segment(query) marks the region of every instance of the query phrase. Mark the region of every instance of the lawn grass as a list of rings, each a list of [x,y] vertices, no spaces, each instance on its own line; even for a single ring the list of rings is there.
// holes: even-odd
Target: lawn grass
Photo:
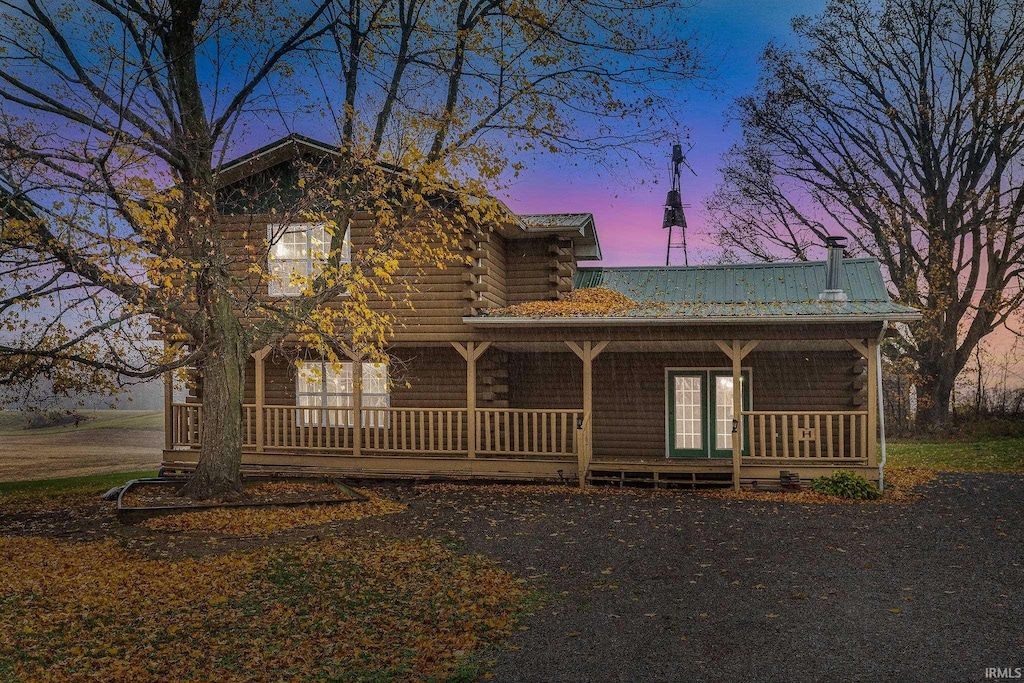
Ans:
[[[163,411],[119,410],[85,410],[76,412],[88,418],[77,427],[71,425],[50,427],[28,430],[24,429],[25,419],[22,411],[10,411],[0,410],[0,436],[59,433],[99,429],[116,429],[161,431],[164,427]]]
[[[913,440],[888,440],[887,445],[887,465],[893,467],[916,467],[938,471],[973,472],[1024,472],[1024,437],[987,437],[982,439],[935,441]]]
[[[155,477],[156,471],[136,471],[85,476],[0,483],[0,502],[20,498],[44,498],[72,494],[101,493],[111,488],[122,484],[131,479]]]

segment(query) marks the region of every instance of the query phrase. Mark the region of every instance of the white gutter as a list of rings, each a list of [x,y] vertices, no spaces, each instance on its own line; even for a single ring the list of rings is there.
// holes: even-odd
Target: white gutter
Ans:
[[[532,326],[555,327],[580,326],[611,326],[644,324],[661,325],[702,324],[733,324],[740,325],[762,323],[826,323],[849,322],[913,322],[921,319],[921,314],[888,314],[834,314],[760,316],[716,316],[675,318],[667,317],[516,317],[490,316],[466,316],[462,318],[463,323],[477,327],[497,327]]]
[[[884,394],[882,383],[881,344],[886,332],[888,322],[886,319],[883,324],[876,346],[876,376],[877,390],[878,414],[880,433],[880,439],[881,457],[879,463],[879,490],[884,492],[884,469],[886,464],[887,456],[885,430],[884,399]]]

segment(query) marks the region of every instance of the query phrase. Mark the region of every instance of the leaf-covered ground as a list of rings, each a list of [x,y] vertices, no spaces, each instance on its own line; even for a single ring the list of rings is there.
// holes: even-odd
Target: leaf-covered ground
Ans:
[[[510,634],[530,593],[524,583],[479,555],[458,554],[448,543],[429,538],[374,538],[325,532],[323,524],[402,512],[405,506],[372,493],[368,502],[306,508],[219,510],[196,512],[149,520],[149,528],[115,522],[110,504],[99,503],[94,495],[69,494],[28,499],[23,496],[0,503],[0,590],[0,680],[213,681],[316,680],[367,681],[446,680],[474,674],[480,652]]]
[[[908,496],[873,504],[838,504],[789,496],[751,499],[678,491],[598,489],[585,492],[567,487],[374,484],[360,489],[396,508],[356,518],[277,520],[259,533],[229,534],[194,523],[168,531],[118,523],[104,504],[74,495],[0,505],[0,680],[502,680],[506,681],[763,680],[981,680],[986,667],[1024,658],[1024,632],[1016,616],[1024,610],[1024,476],[1000,474],[937,475],[907,471],[889,477]]]

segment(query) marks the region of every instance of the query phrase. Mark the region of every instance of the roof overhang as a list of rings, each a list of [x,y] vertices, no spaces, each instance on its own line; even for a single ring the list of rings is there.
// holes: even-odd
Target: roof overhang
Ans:
[[[524,228],[524,232],[516,237],[520,239],[527,239],[551,235],[573,240],[577,261],[597,261],[603,258],[593,215],[589,213],[568,213],[566,214],[524,214],[516,217]]]
[[[216,169],[216,183],[218,188],[222,188],[279,164],[301,156],[318,156],[322,158],[340,158],[341,154],[336,146],[299,134],[293,133],[227,162]],[[483,198],[464,192],[452,190],[450,194],[458,197],[468,205],[477,205],[487,201],[495,201],[503,217],[495,224],[495,229],[504,237],[512,239],[529,237],[526,224],[503,202],[493,197]],[[381,161],[381,166],[400,174],[408,174],[405,170]],[[590,233],[596,243],[596,234],[593,229],[593,219],[591,215],[590,220]],[[600,259],[600,250],[598,246],[597,252]]]
[[[225,163],[216,169],[216,181],[218,187],[224,187],[287,160],[304,154],[339,157],[340,153],[335,146],[308,137],[293,133],[285,137]]]
[[[500,328],[505,327],[577,327],[616,326],[665,326],[712,325],[819,324],[916,322],[921,319],[921,314],[901,313],[889,314],[761,316],[714,316],[681,318],[659,317],[540,317],[474,316],[466,316],[462,319],[464,323],[474,327]]]

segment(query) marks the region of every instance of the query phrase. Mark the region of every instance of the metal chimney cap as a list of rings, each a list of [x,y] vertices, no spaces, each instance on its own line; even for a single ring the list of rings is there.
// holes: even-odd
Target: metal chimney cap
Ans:
[[[845,236],[834,236],[830,235],[825,237],[825,245],[830,248],[835,247],[845,249],[848,238]]]

